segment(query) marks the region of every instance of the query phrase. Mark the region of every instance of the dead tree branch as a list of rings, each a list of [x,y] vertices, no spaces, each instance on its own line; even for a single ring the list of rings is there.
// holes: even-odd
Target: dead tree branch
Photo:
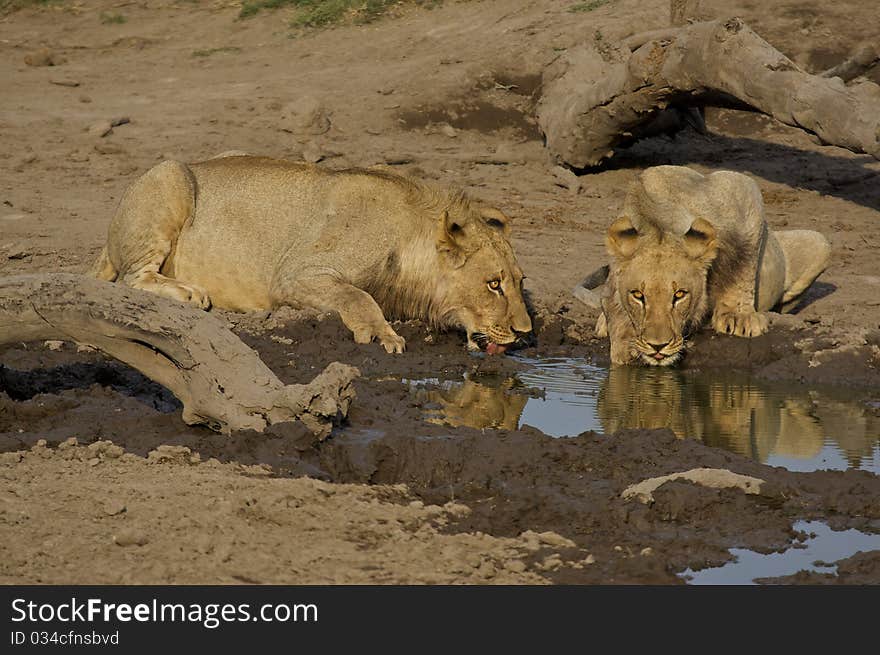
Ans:
[[[829,78],[836,77],[848,82],[865,73],[871,69],[876,64],[880,63],[880,48],[872,44],[866,43],[860,45],[848,59],[841,63],[821,73],[821,77]]]
[[[668,106],[697,106],[735,100],[784,123],[814,133],[824,142],[880,159],[880,87],[870,82],[848,87],[838,78],[809,75],[758,36],[738,18],[691,24],[648,42],[631,52],[625,45],[612,45],[600,40],[571,50],[544,71],[543,94],[537,108],[538,122],[546,138],[546,145],[560,161],[578,168],[593,166],[613,154],[614,148],[641,136],[640,130]]]
[[[203,424],[221,433],[243,430],[263,431],[269,425],[300,420],[321,439],[328,434],[334,421],[345,417],[354,395],[352,381],[358,374],[357,369],[334,361],[308,385],[284,385],[250,349],[215,316],[154,294],[77,275],[57,273],[0,278],[0,344],[45,340],[64,340],[90,345],[134,368],[171,391],[183,404],[182,419],[188,424]]]

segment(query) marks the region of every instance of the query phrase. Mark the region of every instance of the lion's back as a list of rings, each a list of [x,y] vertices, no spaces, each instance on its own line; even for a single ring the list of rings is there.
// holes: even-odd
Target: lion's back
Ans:
[[[379,251],[391,247],[387,237],[389,224],[401,221],[405,206],[389,192],[389,181],[383,178],[341,174],[308,164],[256,157],[232,156],[190,165],[197,185],[195,211],[180,233],[174,253],[167,265],[170,275],[197,283],[206,289],[217,306],[243,310],[272,308],[272,283],[280,265],[289,270],[298,266],[321,265],[346,268],[377,256]]]

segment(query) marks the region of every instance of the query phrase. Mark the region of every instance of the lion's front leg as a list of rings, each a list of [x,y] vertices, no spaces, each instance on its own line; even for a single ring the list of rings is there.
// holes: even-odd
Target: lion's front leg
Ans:
[[[405,340],[396,333],[385,318],[381,309],[373,298],[366,292],[342,280],[339,275],[329,271],[297,276],[289,278],[282,276],[274,282],[271,294],[274,304],[288,304],[311,307],[323,311],[333,311],[338,313],[342,321],[352,332],[356,343],[369,343],[377,340],[388,353],[402,353],[405,349]]]

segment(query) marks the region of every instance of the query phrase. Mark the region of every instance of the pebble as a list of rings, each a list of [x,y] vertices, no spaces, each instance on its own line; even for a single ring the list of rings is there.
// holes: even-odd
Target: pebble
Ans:
[[[527,567],[523,561],[519,560],[508,560],[504,562],[504,568],[509,571],[517,573],[522,573],[526,571]]]
[[[563,548],[568,547],[572,548],[577,546],[574,542],[552,531],[537,533],[537,537],[540,542],[549,546]]]
[[[7,259],[12,260],[21,260],[30,257],[34,254],[32,250],[21,244],[14,244],[7,249]]]
[[[76,87],[80,86],[80,82],[75,80],[59,78],[50,78],[49,83],[55,85],[69,87]]]
[[[304,161],[311,163],[317,163],[323,160],[325,156],[318,144],[313,141],[311,141],[303,148],[302,157]]]
[[[102,509],[105,514],[109,516],[116,516],[126,511],[127,507],[120,499],[112,499],[103,503]]]
[[[458,131],[453,127],[447,123],[444,123],[439,126],[439,133],[450,138],[456,138],[458,135]]]
[[[24,60],[25,64],[32,66],[56,66],[65,63],[66,59],[54,52],[48,48],[42,48],[25,55]]]
[[[59,351],[63,348],[64,342],[59,340],[48,340],[44,342],[44,346],[51,351]]]
[[[497,574],[496,568],[492,562],[488,560],[484,560],[476,571],[482,578],[488,579],[493,577]]]
[[[281,110],[281,127],[295,134],[314,135],[326,133],[330,128],[331,124],[327,110],[317,98],[310,96],[304,96],[288,104]]]

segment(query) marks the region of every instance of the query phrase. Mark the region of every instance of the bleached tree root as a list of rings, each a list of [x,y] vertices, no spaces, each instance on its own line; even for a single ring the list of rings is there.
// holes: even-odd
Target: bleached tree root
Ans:
[[[738,18],[690,24],[664,33],[629,51],[639,40],[614,45],[599,38],[567,52],[544,72],[542,97],[537,108],[538,123],[546,138],[546,145],[558,160],[576,168],[592,167],[613,154],[614,148],[638,138],[655,117],[668,107],[739,103],[769,115],[786,124],[814,133],[824,142],[880,159],[880,86],[869,82],[847,87],[841,78],[808,75],[757,35]]]
[[[320,439],[328,435],[334,422],[345,417],[355,393],[351,381],[360,374],[355,368],[334,361],[308,385],[284,385],[254,352],[213,315],[151,293],[72,274],[53,273],[0,278],[0,344],[45,340],[65,340],[89,345],[137,370],[170,390],[183,404],[182,419],[188,424],[202,424],[225,434],[240,430],[262,431],[270,425],[300,420]]]

